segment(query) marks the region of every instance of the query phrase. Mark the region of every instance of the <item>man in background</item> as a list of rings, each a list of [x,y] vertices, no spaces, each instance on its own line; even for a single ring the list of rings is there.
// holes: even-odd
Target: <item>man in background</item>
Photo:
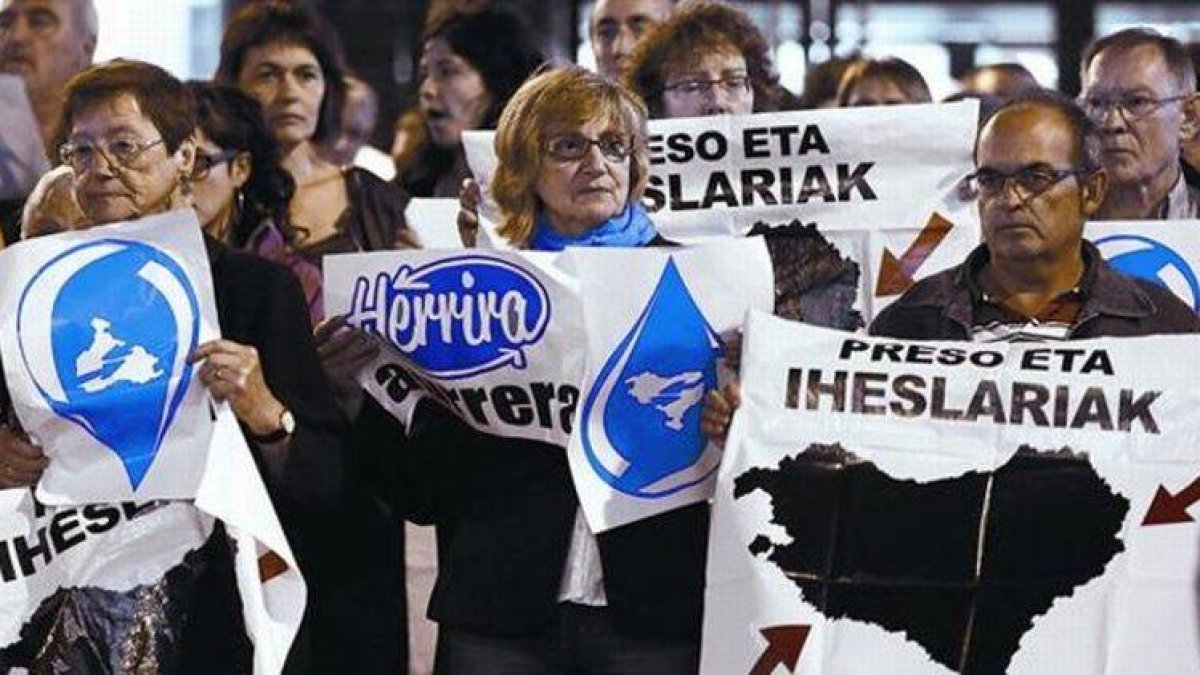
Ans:
[[[609,79],[620,81],[632,50],[638,39],[648,28],[664,21],[672,10],[673,0],[596,0],[589,23],[589,34],[599,73]]]

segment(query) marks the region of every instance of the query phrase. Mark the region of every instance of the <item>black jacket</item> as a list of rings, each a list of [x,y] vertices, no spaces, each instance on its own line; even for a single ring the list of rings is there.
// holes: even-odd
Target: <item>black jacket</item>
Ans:
[[[206,239],[223,337],[257,347],[266,381],[274,394],[294,413],[297,423],[282,470],[274,473],[260,463],[273,502],[305,578],[309,594],[304,624],[289,663],[289,672],[339,672],[376,673],[402,672],[407,650],[402,632],[404,616],[401,538],[396,521],[381,511],[344,448],[345,424],[322,371],[310,333],[308,311],[298,282],[286,268]]]
[[[429,617],[445,626],[502,636],[534,635],[550,629],[578,504],[564,449],[547,443],[494,436],[477,431],[429,398],[420,403],[407,436],[397,420],[369,399],[354,428],[354,452],[374,455],[381,488],[396,509],[414,522],[439,525],[448,548],[440,552],[440,569],[429,607]],[[708,504],[695,504],[598,535],[608,608],[618,629],[633,635],[698,639],[701,621],[709,512]]]
[[[1084,298],[1082,310],[1070,333],[1072,340],[1108,336],[1142,336],[1155,334],[1200,332],[1200,318],[1168,290],[1145,280],[1129,277],[1112,268],[1101,256],[1094,245],[1084,239],[1082,252],[1086,270],[1079,286]],[[907,339],[928,340],[969,340],[977,290],[971,277],[986,263],[988,253],[985,245],[979,245],[964,263],[921,280],[901,297],[877,315],[870,327],[870,334]]]

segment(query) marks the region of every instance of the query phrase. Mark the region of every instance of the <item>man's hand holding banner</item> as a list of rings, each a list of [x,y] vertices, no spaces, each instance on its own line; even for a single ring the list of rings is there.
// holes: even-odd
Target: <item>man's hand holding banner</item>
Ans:
[[[710,543],[702,667],[704,673],[771,672],[756,665],[775,657],[771,646],[788,635],[800,646],[796,673],[847,672],[1193,672],[1200,668],[1200,636],[1194,587],[1199,562],[1195,526],[1168,503],[1200,474],[1200,453],[1191,441],[1200,427],[1200,387],[1185,355],[1194,350],[1195,336],[1083,341],[1064,344],[964,344],[876,339],[808,327],[756,313],[749,319],[743,355],[742,405],[731,426],[716,490]]]

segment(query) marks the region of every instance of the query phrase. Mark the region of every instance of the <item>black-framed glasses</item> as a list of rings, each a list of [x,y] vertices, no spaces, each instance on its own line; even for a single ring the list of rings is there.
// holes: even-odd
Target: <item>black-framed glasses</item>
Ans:
[[[1111,109],[1115,109],[1124,117],[1129,120],[1137,120],[1148,116],[1162,106],[1189,98],[1190,95],[1182,95],[1159,98],[1144,94],[1132,94],[1113,96],[1090,95],[1084,94],[1077,99],[1080,106],[1088,116],[1095,120],[1102,119]]]
[[[634,149],[635,137],[611,133],[602,134],[599,138],[593,139],[579,133],[557,135],[550,138],[546,143],[545,149],[547,154],[554,159],[562,161],[574,161],[582,159],[594,144],[606,159],[613,162],[622,162],[628,158]]]
[[[94,167],[97,156],[103,156],[110,167],[132,167],[146,151],[165,142],[161,137],[151,141],[142,141],[132,138],[102,139],[98,141],[81,140],[64,143],[59,148],[59,159],[78,173]]]
[[[989,167],[982,167],[965,178],[968,189],[973,196],[991,196],[1003,194],[1010,182],[1014,185],[1017,196],[1022,201],[1028,201],[1038,196],[1068,177],[1092,174],[1093,169],[1081,167],[1058,169],[1042,164],[1026,165],[1012,172],[1005,172]]]
[[[707,79],[687,79],[665,85],[663,91],[691,97],[706,95],[716,87],[720,87],[725,94],[732,96],[746,95],[750,88],[750,77],[745,74],[737,74],[711,80]]]
[[[214,167],[222,163],[226,163],[231,161],[243,152],[232,148],[214,153],[207,153],[197,149],[192,175],[193,180],[201,181],[206,179]]]

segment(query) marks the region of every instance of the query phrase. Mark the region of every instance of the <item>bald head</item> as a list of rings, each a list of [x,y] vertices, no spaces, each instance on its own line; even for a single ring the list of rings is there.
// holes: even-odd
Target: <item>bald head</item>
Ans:
[[[1022,65],[1015,63],[1002,63],[977,67],[966,73],[959,81],[963,92],[975,94],[989,95],[1004,98],[1012,98],[1035,91],[1041,87],[1032,74]]]

